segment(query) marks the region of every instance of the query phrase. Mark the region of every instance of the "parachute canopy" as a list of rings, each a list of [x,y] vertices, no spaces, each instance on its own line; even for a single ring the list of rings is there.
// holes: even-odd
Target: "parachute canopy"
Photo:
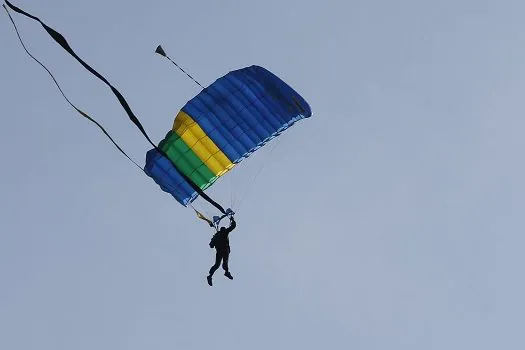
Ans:
[[[253,65],[242,69],[232,71],[218,79],[185,104],[176,116],[172,128],[158,145],[158,149],[154,148],[147,152],[144,170],[160,187],[164,191],[171,194],[179,203],[186,206],[196,199],[198,194],[187,179],[203,191],[211,186],[217,179],[225,174],[237,164],[301,119],[308,118],[312,115],[310,106],[296,91],[278,77],[263,67]],[[158,151],[159,148],[169,159]]]

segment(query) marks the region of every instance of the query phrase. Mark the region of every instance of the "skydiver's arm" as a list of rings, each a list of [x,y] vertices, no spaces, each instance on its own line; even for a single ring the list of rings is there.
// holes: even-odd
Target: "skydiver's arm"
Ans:
[[[232,231],[236,228],[236,222],[234,218],[232,216],[230,219],[230,225],[228,229],[228,233]]]

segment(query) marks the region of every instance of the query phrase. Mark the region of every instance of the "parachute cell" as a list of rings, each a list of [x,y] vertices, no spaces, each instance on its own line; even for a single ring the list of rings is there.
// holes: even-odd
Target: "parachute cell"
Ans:
[[[186,207],[199,195],[186,179],[191,181],[202,190],[209,188],[219,177],[225,174],[244,159],[298,121],[311,116],[310,106],[296,91],[278,77],[263,67],[255,65],[230,72],[218,79],[185,104],[176,116],[172,128],[158,146],[168,159],[155,148],[147,152],[144,170],[160,187],[164,191],[171,194],[178,202]]]

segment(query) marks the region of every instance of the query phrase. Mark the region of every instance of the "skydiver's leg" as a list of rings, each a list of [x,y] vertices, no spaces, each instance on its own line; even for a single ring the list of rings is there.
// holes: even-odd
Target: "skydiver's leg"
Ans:
[[[225,254],[224,254],[222,262],[222,266],[225,272],[228,272],[229,270],[228,261],[229,263],[229,254],[227,253]]]
[[[216,255],[215,264],[211,267],[209,271],[209,275],[212,276],[219,267],[221,263],[222,258],[223,258],[221,253],[218,251],[217,250]]]
[[[207,277],[207,281],[210,286],[212,286],[212,277],[215,271],[219,268],[222,258],[222,254],[218,251],[216,251],[216,255],[215,264],[211,267],[209,271],[209,275]]]
[[[232,280],[233,278],[233,277],[229,271],[229,265],[228,267],[229,258],[229,253],[226,253],[223,257],[223,268],[225,271],[225,276]]]

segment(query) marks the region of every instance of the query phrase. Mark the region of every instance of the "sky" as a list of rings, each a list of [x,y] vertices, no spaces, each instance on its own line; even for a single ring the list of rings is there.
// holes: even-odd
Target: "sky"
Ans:
[[[314,115],[288,130],[270,154],[270,145],[211,188],[210,194],[227,207],[235,194],[244,195],[237,213],[238,228],[231,234],[231,282],[218,270],[211,288],[205,280],[215,254],[207,245],[213,231],[125,159],[95,126],[79,116],[64,100],[48,74],[24,53],[5,11],[0,20],[0,144],[0,348],[12,350],[171,349],[415,349],[523,349],[524,300],[525,166],[523,162],[525,114],[525,3],[521,1],[428,0],[308,1],[291,0],[243,1],[125,1],[19,0],[12,2],[65,35],[74,50],[121,91],[153,139],[159,142],[171,127],[177,111],[200,90],[192,81],[154,51],[159,43],[173,59],[206,85],[229,71],[254,64],[266,67],[294,87],[310,104]],[[109,89],[56,44],[38,23],[11,12],[28,49],[51,70],[70,99],[102,123],[139,165],[150,148]],[[261,165],[263,171],[250,186]]]

